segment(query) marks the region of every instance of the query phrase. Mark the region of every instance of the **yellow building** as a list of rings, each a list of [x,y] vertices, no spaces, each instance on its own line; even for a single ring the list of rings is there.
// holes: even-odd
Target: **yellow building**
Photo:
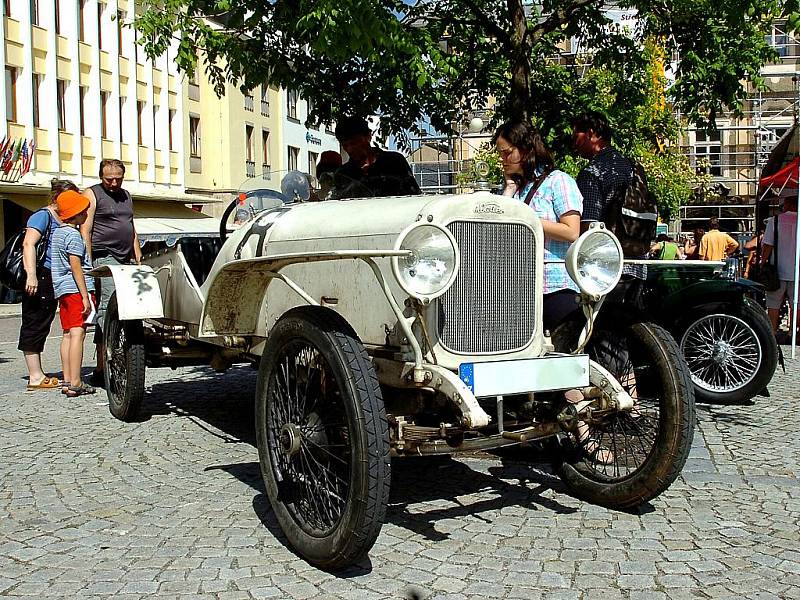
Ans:
[[[248,176],[285,167],[281,142],[281,92],[265,86],[254,91],[254,96],[245,96],[234,86],[228,85],[224,98],[218,98],[202,74],[189,81],[175,66],[176,45],[156,60],[149,60],[137,43],[130,23],[139,7],[131,0],[55,0],[49,3],[33,0],[4,0],[4,16],[0,22],[4,44],[5,93],[0,96],[0,110],[7,116],[0,125],[0,142],[16,151],[0,152],[0,244],[22,227],[29,214],[47,202],[50,178],[68,178],[82,189],[98,182],[98,165],[101,158],[120,158],[126,165],[125,187],[134,197],[137,222],[146,230],[144,218],[178,217],[190,206],[218,216],[223,204]],[[274,187],[280,183],[265,181],[265,187]],[[33,150],[28,166],[24,155]]]

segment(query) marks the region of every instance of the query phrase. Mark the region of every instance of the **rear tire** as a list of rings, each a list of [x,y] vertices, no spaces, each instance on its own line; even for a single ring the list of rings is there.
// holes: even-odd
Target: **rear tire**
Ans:
[[[260,363],[256,404],[256,433],[262,474],[270,503],[289,544],[308,562],[322,569],[335,570],[350,566],[369,552],[381,530],[387,508],[390,485],[389,434],[386,413],[376,374],[364,347],[341,316],[325,309],[298,309],[282,318],[271,331]]]
[[[134,420],[138,417],[145,390],[146,359],[143,324],[140,320],[120,321],[116,294],[109,301],[105,319],[104,336],[105,362],[104,376],[111,415],[127,423]]]
[[[585,453],[580,445],[573,441],[567,443],[567,454],[557,466],[557,473],[576,496],[597,504],[618,509],[630,509],[651,500],[666,490],[679,475],[687,459],[694,433],[695,411],[693,390],[686,366],[676,343],[667,331],[653,323],[640,323],[608,329],[598,324],[587,348],[590,357],[609,370],[636,400],[635,411],[614,413],[589,426],[589,439],[614,454],[612,464],[601,464]]]

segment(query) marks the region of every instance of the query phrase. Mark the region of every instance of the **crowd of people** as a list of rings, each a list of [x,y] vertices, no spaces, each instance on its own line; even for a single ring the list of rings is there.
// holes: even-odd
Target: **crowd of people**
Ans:
[[[26,283],[22,303],[22,315],[18,347],[23,353],[28,374],[27,390],[61,388],[62,393],[72,397],[96,393],[95,386],[103,381],[104,357],[102,330],[108,303],[114,289],[111,278],[96,279],[88,275],[92,268],[107,264],[122,264],[141,261],[141,253],[133,221],[133,205],[131,195],[122,188],[125,171],[124,163],[115,159],[105,159],[100,163],[99,174],[100,182],[81,193],[72,181],[54,179],[51,183],[50,203],[29,217],[23,244],[23,263],[26,275]],[[63,335],[60,347],[63,378],[47,375],[43,369],[41,356],[58,308]],[[87,327],[95,325],[95,342],[97,349],[97,366],[86,383],[82,378],[83,350]],[[36,250],[39,243],[47,244],[43,261],[37,261]]]

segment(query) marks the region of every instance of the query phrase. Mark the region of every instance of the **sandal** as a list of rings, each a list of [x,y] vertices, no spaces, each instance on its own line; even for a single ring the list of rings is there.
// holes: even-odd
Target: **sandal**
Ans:
[[[34,384],[28,383],[26,389],[29,391],[41,389],[51,389],[55,388],[59,386],[59,381],[57,377],[51,377],[45,376],[38,384]]]
[[[95,394],[97,390],[93,387],[82,383],[78,386],[74,386],[70,385],[67,390],[66,394],[68,398],[74,398],[79,396],[86,395]]]
[[[65,395],[68,393],[69,388],[71,385],[68,381],[63,381],[61,389],[61,393]]]

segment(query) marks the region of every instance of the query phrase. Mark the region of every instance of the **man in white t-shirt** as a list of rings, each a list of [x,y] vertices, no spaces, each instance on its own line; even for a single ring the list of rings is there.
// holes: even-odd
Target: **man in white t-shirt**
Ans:
[[[777,334],[779,314],[783,301],[788,297],[790,304],[794,304],[794,278],[796,243],[797,211],[797,199],[794,195],[784,199],[783,206],[783,212],[775,217],[767,219],[763,240],[762,263],[766,263],[774,250],[775,244],[775,235],[774,220],[778,218],[778,230],[777,267],[780,284],[778,289],[767,293],[767,310],[774,330]]]

